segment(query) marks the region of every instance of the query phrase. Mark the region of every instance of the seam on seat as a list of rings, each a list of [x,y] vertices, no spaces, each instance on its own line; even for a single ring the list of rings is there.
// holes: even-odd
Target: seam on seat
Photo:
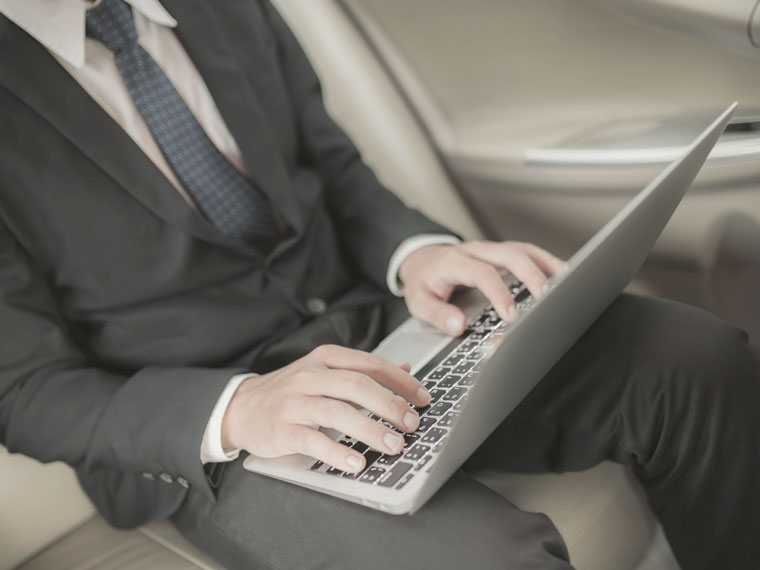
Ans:
[[[57,536],[52,540],[46,543],[32,552],[27,556],[11,567],[10,570],[16,570],[23,567],[34,559],[50,549],[55,545],[78,531],[100,515],[96,513],[75,526],[70,528],[65,532]]]
[[[157,533],[145,527],[138,527],[138,532],[157,543],[163,547],[191,563],[194,564],[203,570],[217,570],[219,569],[208,565],[208,564],[171,543],[170,541],[163,538]]]

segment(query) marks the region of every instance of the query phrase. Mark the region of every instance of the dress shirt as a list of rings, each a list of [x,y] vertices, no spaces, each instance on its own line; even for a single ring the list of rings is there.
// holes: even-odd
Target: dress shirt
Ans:
[[[0,0],[0,12],[42,44],[80,85],[127,134],[169,180],[191,206],[195,206],[161,151],[123,83],[112,52],[96,40],[86,37],[85,11],[100,0]],[[240,150],[225,123],[204,81],[172,30],[178,23],[158,0],[124,0],[132,6],[139,42],[166,73],[212,142],[232,165],[245,174]],[[230,461],[238,456],[239,450],[223,450],[221,443],[221,426],[225,411],[235,391],[248,374],[233,377],[217,401],[205,430],[199,455],[204,463]],[[395,295],[401,295],[398,283],[398,269],[408,255],[420,248],[434,243],[451,244],[460,241],[450,235],[422,235],[406,239],[394,252],[387,273],[387,285]]]

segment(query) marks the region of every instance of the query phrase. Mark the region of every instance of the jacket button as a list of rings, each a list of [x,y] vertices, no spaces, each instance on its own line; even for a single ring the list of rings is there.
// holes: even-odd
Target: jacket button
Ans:
[[[166,473],[161,473],[160,478],[161,480],[167,483],[173,483],[174,479],[170,474]]]
[[[155,475],[152,473],[148,472],[145,472],[141,473],[142,477],[149,480],[155,480]]]
[[[190,486],[188,481],[184,478],[180,476],[176,477],[176,482],[181,486],[186,489],[189,489]]]
[[[327,303],[321,298],[314,297],[308,299],[305,305],[307,310],[313,315],[320,315],[326,312],[327,307]]]

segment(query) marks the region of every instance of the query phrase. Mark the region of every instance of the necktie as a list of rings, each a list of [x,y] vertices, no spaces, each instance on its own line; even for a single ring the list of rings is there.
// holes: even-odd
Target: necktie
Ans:
[[[114,53],[116,63],[123,80],[136,106],[164,155],[186,190],[203,214],[224,234],[256,245],[265,250],[271,249],[278,233],[268,199],[228,162],[210,140],[172,83],[154,59],[139,45],[131,8],[121,0],[104,0],[97,6],[87,11],[87,33]]]

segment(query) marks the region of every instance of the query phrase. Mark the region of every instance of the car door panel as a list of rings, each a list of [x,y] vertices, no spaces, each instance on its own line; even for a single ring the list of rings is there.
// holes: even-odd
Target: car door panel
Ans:
[[[731,0],[725,3],[683,2],[672,0],[632,2],[612,0],[536,0],[531,2],[475,0],[465,3],[452,0],[342,0],[345,6],[392,74],[456,182],[459,192],[485,234],[490,238],[534,241],[567,257],[644,185],[707,124],[708,119],[733,100],[740,100],[740,111],[662,236],[632,289],[671,296],[696,303],[734,319],[760,337],[760,310],[742,297],[744,291],[760,285],[760,249],[736,251],[739,242],[754,244],[760,240],[760,133],[757,120],[760,101],[760,58],[754,53],[747,27],[736,26],[736,20],[753,18],[756,0]],[[665,14],[684,16],[686,34],[673,30]],[[726,38],[743,34],[732,49],[725,49]],[[715,34],[701,33],[714,21]],[[726,265],[742,267],[741,277]]]

